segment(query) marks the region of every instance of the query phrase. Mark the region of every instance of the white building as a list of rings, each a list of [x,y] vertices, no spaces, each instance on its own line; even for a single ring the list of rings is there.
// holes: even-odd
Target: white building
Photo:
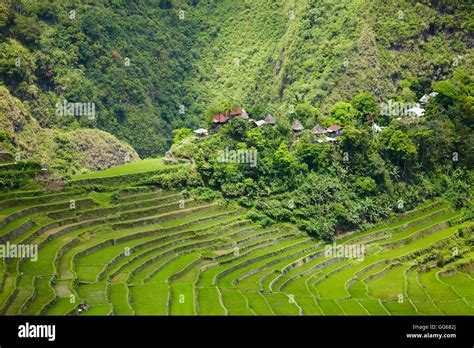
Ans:
[[[258,126],[256,127],[260,127],[265,125],[268,123],[264,120],[257,120],[259,121],[254,121],[254,123]]]
[[[208,130],[202,128],[198,128],[200,129],[194,130],[194,133],[198,136],[203,137],[208,135]]]
[[[420,106],[418,103],[416,106],[407,110],[407,114],[411,116],[423,117],[425,112],[425,109],[420,107]]]
[[[382,130],[386,128],[387,127],[382,127],[377,124],[378,123],[373,123],[372,128],[374,131],[378,133],[382,131]]]

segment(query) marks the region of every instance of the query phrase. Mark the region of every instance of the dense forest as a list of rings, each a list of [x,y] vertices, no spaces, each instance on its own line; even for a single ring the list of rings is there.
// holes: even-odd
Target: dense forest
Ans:
[[[470,59],[469,51],[472,47],[472,4],[468,1],[272,1],[268,0],[248,1],[140,1],[114,0],[97,2],[13,0],[0,3],[0,79],[14,97],[20,99],[41,127],[69,130],[79,127],[99,128],[132,145],[141,157],[157,156],[165,152],[171,141],[173,129],[185,126],[194,127],[202,125],[209,113],[227,103],[243,105],[253,114],[264,117],[268,111],[285,119],[289,105],[310,104],[326,114],[337,101],[347,101],[361,91],[371,92],[380,103],[396,97],[412,101],[430,87],[428,82],[447,78],[455,65],[465,66]],[[71,102],[94,103],[96,111],[94,118],[57,115],[55,104],[64,100]],[[422,78],[414,93],[408,90],[412,78]]]

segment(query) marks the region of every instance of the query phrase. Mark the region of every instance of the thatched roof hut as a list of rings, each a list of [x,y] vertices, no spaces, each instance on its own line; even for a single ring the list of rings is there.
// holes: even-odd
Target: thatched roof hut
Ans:
[[[327,133],[327,130],[324,128],[319,124],[318,124],[310,131],[315,135],[323,135]]]
[[[271,125],[275,125],[276,123],[276,119],[270,114],[269,113],[265,119],[264,119],[266,123],[267,124]]]
[[[299,120],[294,120],[292,124],[292,129],[295,133],[299,133],[303,131],[305,129]]]

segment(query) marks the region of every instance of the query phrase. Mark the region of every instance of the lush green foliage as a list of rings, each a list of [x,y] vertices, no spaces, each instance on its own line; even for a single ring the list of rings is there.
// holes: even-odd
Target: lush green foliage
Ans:
[[[0,258],[0,314],[17,315],[132,315],[252,315],[361,315],[472,314],[472,239],[474,212],[474,157],[473,2],[437,0],[317,0],[174,0],[34,1],[12,0],[0,2],[0,241],[38,245],[38,259]],[[216,127],[211,121],[216,112],[228,112],[242,106],[255,121],[274,115],[276,126],[258,124],[239,117]],[[96,118],[62,114],[56,103],[64,101],[95,104]],[[437,94],[423,106],[426,114],[417,118],[398,112],[433,91]],[[362,255],[326,255],[335,245],[363,247]],[[344,127],[342,134],[314,134],[334,124]],[[209,136],[199,137],[192,133],[197,126],[209,128]],[[292,124],[299,121],[305,130],[294,132]],[[158,157],[140,160],[127,141],[144,157]],[[33,161],[13,160],[13,154]],[[400,302],[400,293],[410,300]]]
[[[331,117],[344,120],[345,130],[337,143],[325,142],[306,129],[301,136],[285,135],[289,132],[276,127],[265,126],[259,128],[244,120],[236,119],[219,128],[214,135],[205,138],[189,137],[175,143],[169,152],[177,159],[182,158],[194,161],[203,181],[192,179],[194,185],[206,185],[223,193],[227,197],[239,197],[244,206],[254,208],[248,216],[265,224],[271,221],[293,221],[309,232],[327,238],[339,232],[355,228],[387,216],[393,211],[402,211],[414,207],[427,198],[442,195],[446,196],[458,206],[468,206],[472,198],[472,124],[468,115],[471,95],[473,90],[473,78],[460,68],[455,73],[452,80],[436,84],[438,95],[427,104],[425,118],[414,119],[405,116],[401,118],[393,115],[383,120],[387,127],[379,133],[372,130],[372,122],[381,112],[373,96],[368,93],[360,93],[349,102],[339,102],[331,110]],[[256,166],[247,160],[231,159],[224,161],[219,160],[221,154],[229,149],[238,151],[257,152]],[[321,117],[309,107],[298,108],[298,113],[313,113],[315,118]],[[410,90],[416,94],[416,84],[411,84]]]
[[[172,140],[172,129],[203,126],[212,110],[238,105],[244,106],[257,118],[264,118],[269,111],[284,121],[300,117],[305,127],[312,127],[317,121],[327,125],[335,120],[343,124],[362,113],[371,118],[377,109],[374,100],[364,100],[362,95],[352,101],[356,110],[347,109],[347,104],[334,104],[339,101],[348,101],[362,91],[370,92],[378,102],[398,96],[408,99],[419,97],[430,89],[425,82],[445,78],[455,65],[464,66],[472,40],[472,1],[398,1],[396,5],[389,1],[297,1],[277,0],[238,1],[230,0],[208,1],[136,1],[104,1],[76,3],[57,1],[31,1],[9,0],[0,6],[0,79],[13,94],[30,106],[33,116],[45,127],[98,127],[131,144],[143,158],[164,153]],[[55,103],[62,100],[96,103],[96,119],[73,116],[58,116],[55,112]],[[332,119],[323,118],[320,111],[329,112]],[[448,86],[439,85],[448,93]]]
[[[425,198],[445,193],[462,205],[469,199],[463,191],[470,182],[474,152],[472,59],[468,55],[472,42],[473,19],[468,16],[472,6],[467,0],[450,3],[401,1],[395,6],[387,1],[224,1],[163,1],[157,6],[148,2],[112,1],[82,4],[9,1],[0,8],[1,44],[0,57],[0,77],[11,92],[26,104],[41,126],[56,128],[100,127],[129,142],[144,156],[164,153],[173,137],[172,155],[176,160],[194,161],[193,170],[180,169],[145,179],[151,184],[160,183],[167,187],[188,185],[219,190],[227,197],[240,199],[243,205],[257,209],[254,214],[265,214],[265,221],[277,220],[294,221],[311,232],[327,236],[385,216],[402,201],[406,210]],[[271,112],[278,120],[276,127],[253,128],[246,121],[232,121],[210,137],[196,140],[189,127],[205,126],[215,112],[229,110],[244,105],[253,118],[261,119]],[[425,119],[420,122],[408,122],[380,112],[380,101],[413,102],[433,90],[439,95],[427,105]],[[63,98],[71,102],[94,102],[97,110],[97,118],[57,115],[54,104]],[[74,158],[74,147],[67,137],[54,135],[59,160],[54,169],[81,170]],[[319,141],[308,131],[318,123],[326,127],[334,123],[344,126],[344,133],[337,145]],[[227,149],[257,153],[257,164],[220,162],[218,152]],[[147,170],[148,163],[132,164],[98,175]],[[298,139],[294,139],[290,125],[295,120],[301,121],[306,130]],[[387,127],[379,135],[371,129],[373,121]],[[91,174],[77,178],[95,178]]]

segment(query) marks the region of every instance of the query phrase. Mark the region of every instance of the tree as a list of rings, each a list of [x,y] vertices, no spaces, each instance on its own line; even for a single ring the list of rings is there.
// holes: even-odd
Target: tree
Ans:
[[[462,106],[463,116],[462,114],[463,123],[467,125],[467,126],[474,127],[474,96],[467,96],[464,101],[462,105]]]
[[[404,169],[406,169],[407,163],[414,160],[417,155],[417,150],[415,146],[407,135],[400,130],[395,130],[392,134],[390,138],[388,143],[387,148],[395,160],[398,165],[403,165]]]
[[[306,163],[310,168],[314,168],[315,160],[318,157],[319,153],[316,144],[313,144],[306,140],[307,139],[302,138],[298,144],[296,146],[296,155],[300,160],[301,161]]]
[[[246,131],[247,131],[249,122],[248,121],[241,118],[237,118],[230,121],[222,127],[222,132],[227,135],[234,139],[239,140],[243,139],[245,137]]]
[[[414,102],[417,100],[417,96],[416,93],[409,88],[408,87],[404,87],[400,93],[400,95],[401,99],[405,102]]]
[[[322,118],[322,114],[319,110],[308,103],[298,104],[295,108],[294,113],[292,119],[297,119],[303,122],[305,128],[309,128],[314,126]]]
[[[28,84],[31,84],[35,79],[34,72],[36,68],[35,60],[29,50],[26,48],[19,42],[15,40],[9,40],[0,44],[0,78],[10,86],[15,87],[20,83],[24,81]]]
[[[117,120],[119,123],[123,123],[126,121],[127,117],[126,111],[123,105],[116,105],[113,109],[113,111]]]
[[[411,77],[400,82],[400,87],[403,89],[407,89],[412,92],[414,93],[414,98],[419,99],[425,94],[430,93],[432,89],[432,84],[431,80],[425,77],[419,78],[415,77]],[[409,92],[404,92],[407,93]]]
[[[20,40],[26,43],[35,43],[39,40],[41,31],[39,26],[37,22],[34,18],[20,15],[17,14],[14,21],[14,24],[11,30],[14,36]]]
[[[360,196],[365,196],[371,194],[375,192],[377,188],[377,185],[374,179],[370,177],[358,177],[356,180],[355,185],[357,192],[362,195]]]
[[[452,83],[448,81],[442,81],[435,83],[433,87],[434,91],[438,93],[438,96],[436,97],[444,107],[446,107],[450,105],[456,101],[457,99],[458,93],[456,89]]]
[[[184,139],[189,137],[193,135],[193,133],[191,129],[187,128],[181,128],[173,131],[173,143],[176,144],[180,142]]]
[[[0,28],[1,28],[5,27],[8,23],[10,15],[9,8],[5,3],[0,3]]]
[[[367,129],[358,129],[352,126],[349,126],[344,129],[344,132],[341,138],[341,144],[342,152],[347,153],[346,163],[351,172],[360,173],[365,173],[371,167],[368,165],[371,161],[369,159],[369,155],[372,151],[372,140]]]
[[[356,109],[356,113],[358,118],[362,123],[373,122],[380,114],[380,106],[375,97],[371,93],[362,92],[352,98],[351,102],[352,106]]]
[[[356,116],[356,111],[353,106],[349,103],[340,101],[333,105],[329,112],[330,117],[335,119],[340,125],[345,126],[354,122],[355,114]]]
[[[299,168],[298,160],[290,153],[287,144],[282,142],[277,150],[275,151],[274,156],[275,170],[278,176],[284,178],[292,179],[293,175],[295,175]]]

